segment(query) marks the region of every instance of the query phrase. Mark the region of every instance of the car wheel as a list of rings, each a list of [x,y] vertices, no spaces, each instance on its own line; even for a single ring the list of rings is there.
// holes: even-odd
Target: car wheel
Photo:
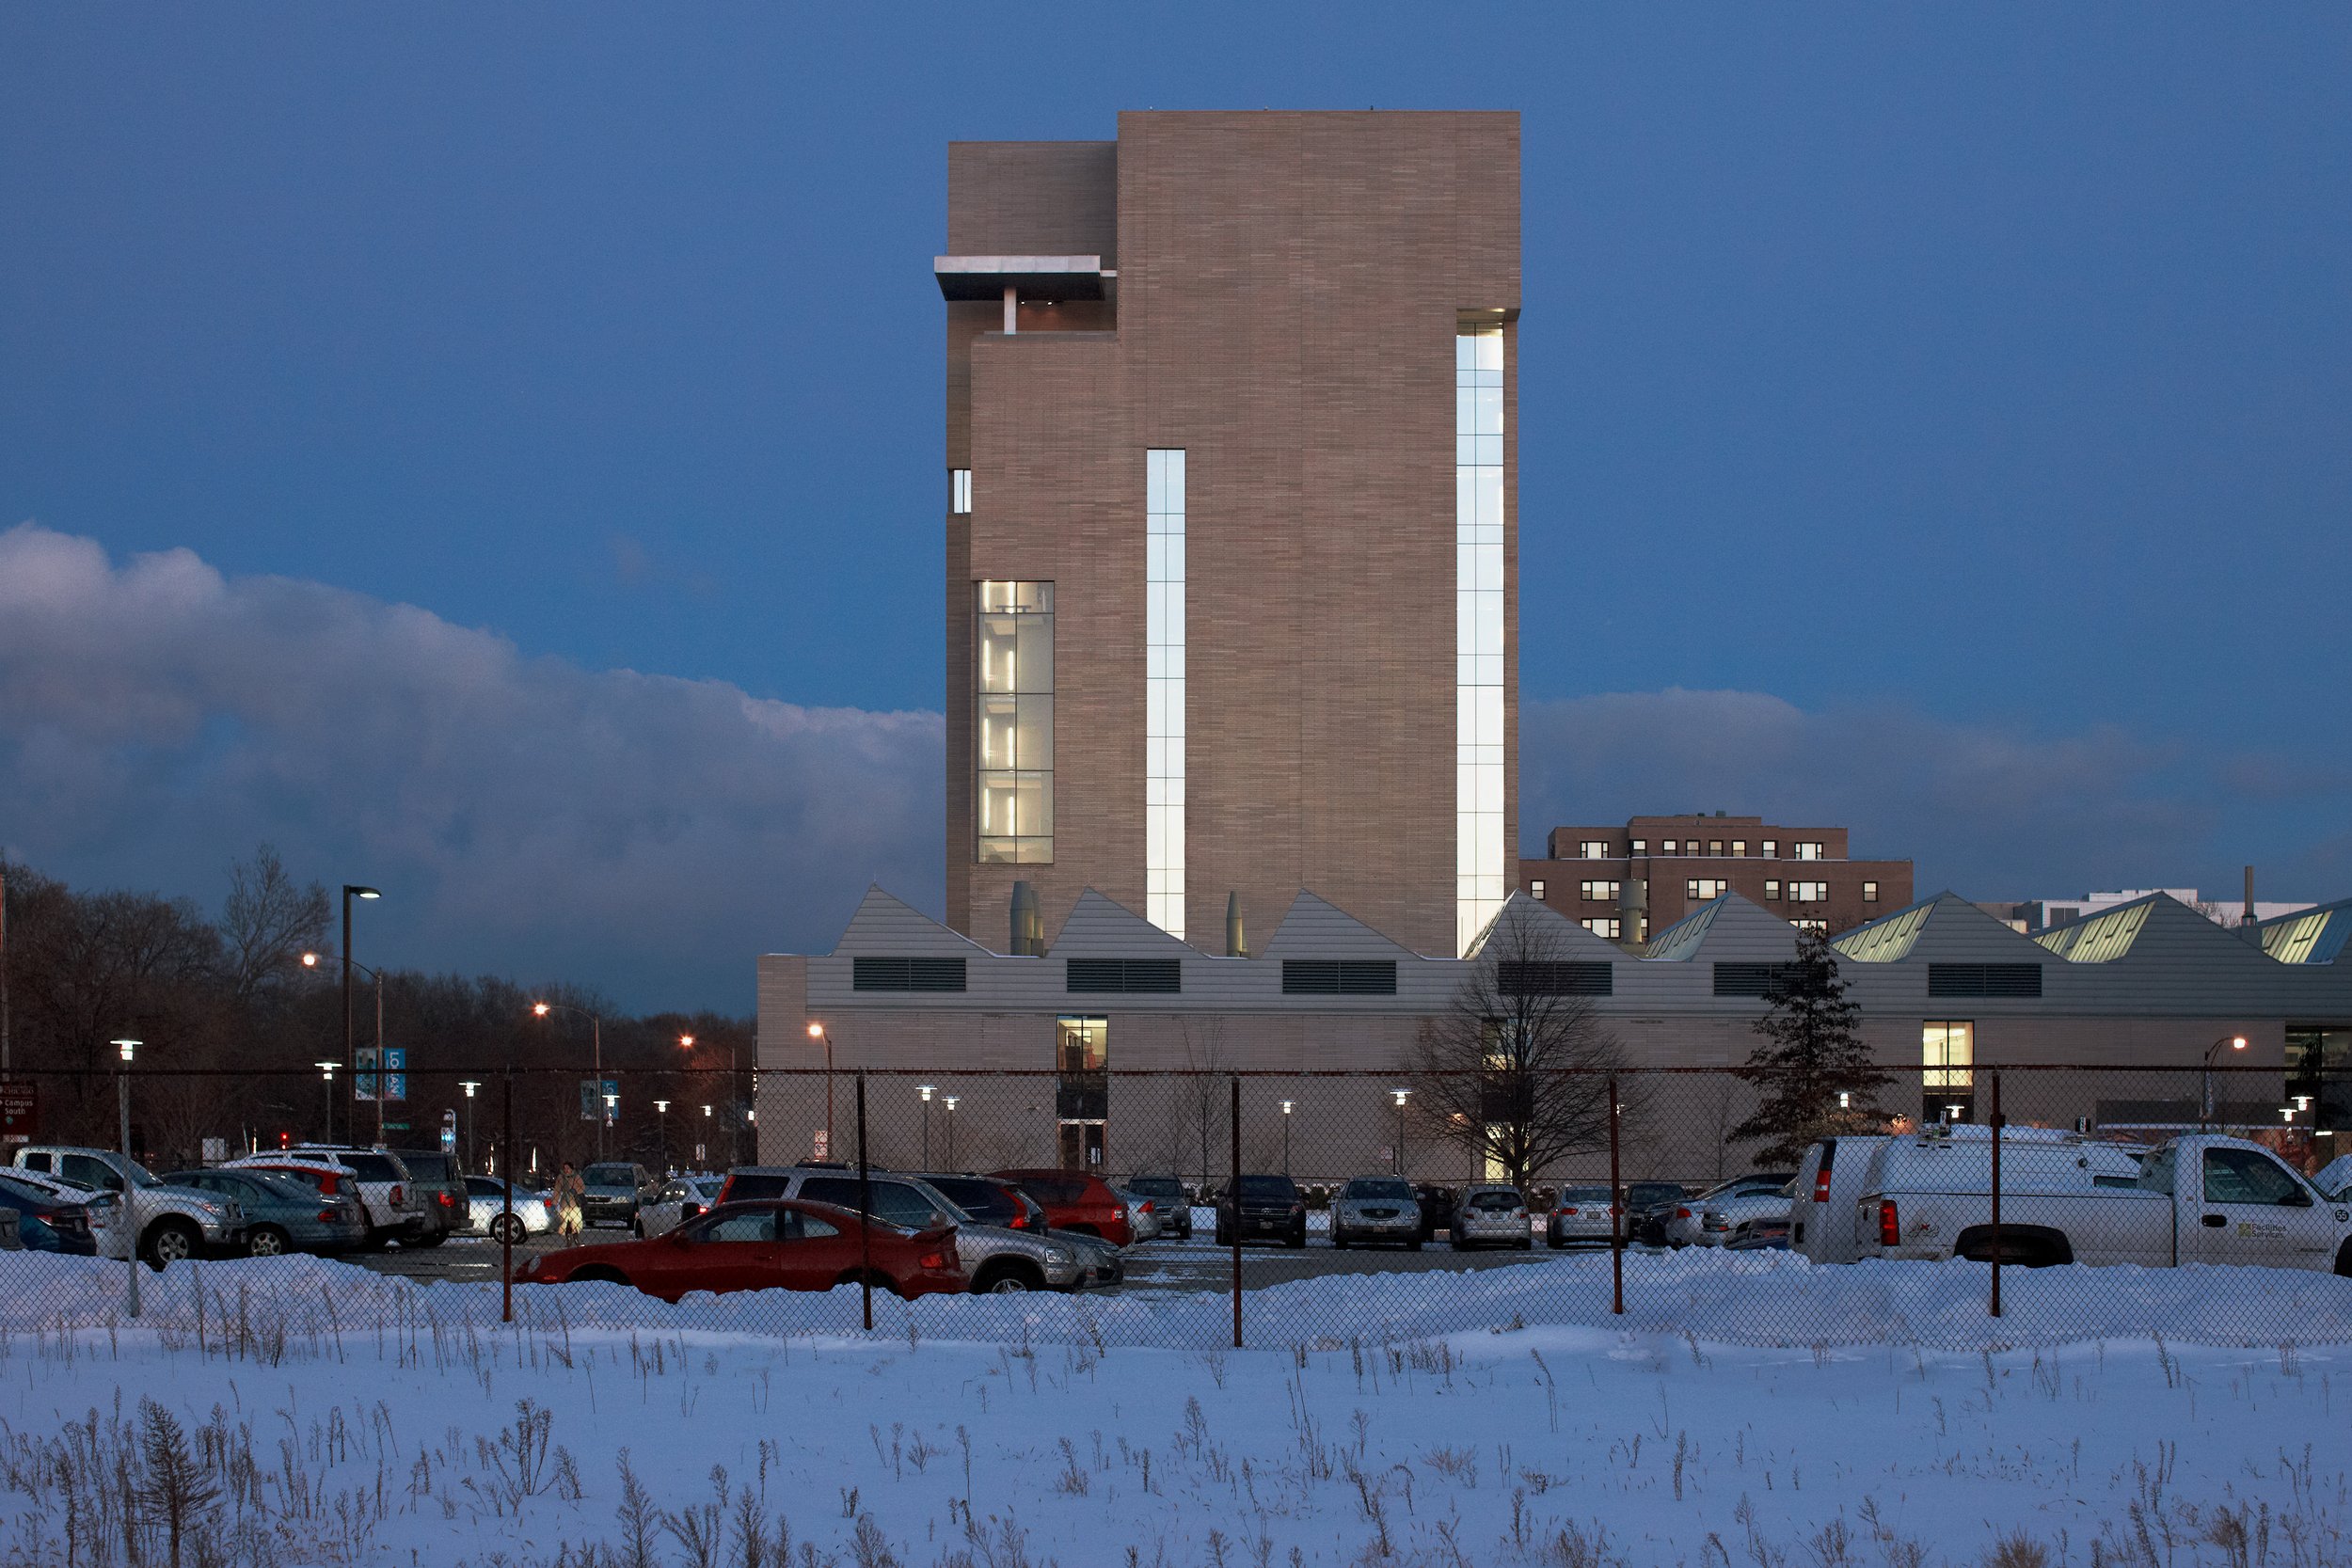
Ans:
[[[1453,1237],[1450,1243],[1451,1249],[1459,1252],[1468,1252],[1472,1250],[1472,1243],[1464,1238],[1458,1237]]]
[[[984,1269],[975,1278],[971,1288],[972,1293],[1025,1293],[1044,1289],[1042,1275],[1032,1269],[1016,1264],[1006,1264],[991,1269]]]
[[[1533,1243],[1532,1238],[1521,1239],[1518,1244],[1518,1249],[1524,1251],[1533,1251]]]
[[[2352,1242],[2348,1242],[2340,1249],[2335,1260],[2334,1273],[2339,1277],[2352,1278]]]
[[[1304,1249],[1307,1244],[1307,1232],[1303,1225],[1286,1240],[1285,1245],[1292,1249]]]
[[[200,1231],[185,1220],[166,1219],[153,1226],[143,1240],[141,1250],[142,1256],[151,1268],[160,1271],[172,1262],[194,1259],[200,1244]]]
[[[1346,1250],[1350,1244],[1346,1235],[1335,1229],[1332,1233],[1330,1244],[1334,1250]]]
[[[247,1254],[253,1257],[270,1257],[282,1256],[292,1250],[290,1238],[286,1232],[274,1226],[263,1226],[249,1232],[246,1243]]]
[[[404,1248],[428,1248],[439,1246],[448,1239],[449,1231],[437,1230],[428,1234],[417,1236],[404,1241]]]
[[[1422,1250],[1422,1243],[1418,1239],[1406,1243],[1406,1250],[1417,1253]]]
[[[371,1226],[358,1244],[358,1249],[367,1252],[379,1252],[385,1249],[389,1239],[389,1231]]]
[[[520,1244],[524,1239],[527,1229],[520,1217],[501,1212],[489,1221],[489,1234],[492,1240],[506,1244]]]

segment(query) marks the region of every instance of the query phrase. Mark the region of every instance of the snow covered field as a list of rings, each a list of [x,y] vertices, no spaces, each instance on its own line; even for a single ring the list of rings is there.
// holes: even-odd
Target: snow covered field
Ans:
[[[120,1497],[137,1497],[141,1562],[165,1563],[176,1507],[184,1564],[743,1563],[755,1536],[772,1563],[941,1565],[1629,1564],[2314,1564],[2352,1562],[2352,1449],[2332,1384],[2352,1371],[2352,1344],[2194,1347],[2135,1336],[2003,1351],[1809,1342],[1739,1347],[1709,1337],[1539,1322],[1524,1308],[1553,1294],[1534,1270],[1314,1281],[1285,1287],[1330,1349],[1181,1350],[1117,1343],[1106,1327],[1140,1331],[1154,1305],[1106,1300],[878,1302],[883,1334],[750,1335],[742,1327],[839,1321],[840,1303],[769,1296],[665,1306],[609,1286],[518,1292],[533,1322],[500,1328],[495,1287],[414,1286],[306,1259],[149,1277],[142,1323],[114,1322],[121,1267],[11,1253],[0,1270],[0,1563],[127,1562]],[[2166,1285],[2220,1324],[2297,1280],[2256,1271],[2167,1271],[2168,1280],[2114,1270],[2070,1287],[2096,1323],[2130,1320]],[[1966,1266],[1915,1265],[1872,1283],[1943,1332],[1979,1309]]]

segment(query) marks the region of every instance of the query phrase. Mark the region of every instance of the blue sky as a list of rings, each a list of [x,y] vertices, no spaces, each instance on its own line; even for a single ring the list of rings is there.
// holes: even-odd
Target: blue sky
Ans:
[[[416,883],[410,912],[384,927],[418,962],[597,971],[644,1003],[748,1002],[752,950],[823,944],[868,877],[936,900],[937,778],[911,779],[897,819],[870,816],[894,768],[935,775],[939,680],[940,309],[927,264],[942,241],[946,140],[1109,137],[1120,107],[1511,107],[1523,113],[1522,594],[1526,825],[1713,807],[1852,822],[1857,850],[1917,856],[1921,881],[1992,898],[2161,882],[2228,886],[2249,859],[2279,897],[2352,893],[2352,751],[2332,634],[2352,589],[2352,14],[2340,8],[1133,8],[1093,13],[743,7],[421,8],[358,12],[257,5],[230,11],[8,9],[0,26],[0,531],[17,525],[18,630],[0,629],[0,846],[62,875],[217,896],[227,858],[266,834],[312,875]],[[794,859],[761,827],[839,810],[825,748],[786,770],[759,725],[618,724],[651,689],[755,716],[849,709],[870,773],[867,825],[830,858]],[[509,922],[477,863],[496,819],[405,839],[420,796],[462,817],[479,796],[578,811],[576,843],[548,842],[531,871],[578,923]],[[708,926],[647,944],[670,834],[707,834]],[[177,634],[145,637],[146,666],[64,626],[179,583]],[[291,594],[310,626],[386,628],[387,645],[325,659],[261,610]],[[301,714],[256,708],[246,634],[297,684],[343,670]],[[350,750],[341,714],[405,702],[425,715],[388,756]],[[511,677],[482,722],[549,738],[500,765],[445,714]],[[716,781],[691,800],[662,784],[684,744]],[[615,863],[639,863],[629,906],[596,913]],[[714,827],[707,800],[778,768]],[[404,638],[398,605],[446,626]],[[586,768],[615,800],[580,805]]]

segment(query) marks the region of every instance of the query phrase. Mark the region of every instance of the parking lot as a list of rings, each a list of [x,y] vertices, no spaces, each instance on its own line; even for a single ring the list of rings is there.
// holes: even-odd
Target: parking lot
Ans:
[[[1440,1272],[1540,1265],[1548,1259],[1570,1255],[1547,1252],[1539,1243],[1533,1252],[1486,1250],[1461,1254],[1438,1242],[1416,1253],[1396,1249],[1333,1249],[1318,1231],[1302,1251],[1253,1243],[1243,1248],[1243,1275],[1246,1290],[1316,1277]],[[1230,1290],[1231,1249],[1216,1247],[1203,1229],[1191,1240],[1159,1240],[1127,1248],[1125,1291],[1151,1293],[1220,1293]],[[352,1255],[346,1259],[377,1273],[417,1280],[497,1280],[501,1249],[485,1238],[453,1237],[439,1247]],[[612,1227],[587,1232],[575,1245],[630,1240],[629,1233]],[[516,1260],[562,1244],[543,1234],[514,1249]]]

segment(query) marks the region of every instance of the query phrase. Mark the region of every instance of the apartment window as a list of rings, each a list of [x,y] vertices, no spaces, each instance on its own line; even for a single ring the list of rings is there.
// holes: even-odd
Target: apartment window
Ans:
[[[1818,861],[1824,858],[1824,846],[1821,842],[1806,841],[1799,841],[1794,844],[1795,858],[1801,861]]]
[[[1616,917],[1587,917],[1579,921],[1582,927],[1604,939],[1614,941],[1619,939],[1621,930],[1621,919]]]
[[[1580,843],[1578,859],[1597,860],[1610,858],[1610,847],[1606,841],[1583,841]]]
[[[1730,881],[1723,879],[1693,879],[1687,881],[1687,896],[1691,901],[1703,902],[1710,901],[1732,891]]]
[[[1799,917],[1790,922],[1794,927],[1802,931],[1826,932],[1829,927],[1825,919],[1807,917]]]
[[[1973,1098],[1973,1022],[1963,1021],[1928,1021],[1923,1023],[1922,1051],[1922,1087],[1923,1121],[1937,1122],[1953,1114],[1950,1107],[1959,1106],[1955,1120],[1969,1120]]]
[[[1535,901],[1546,901],[1546,883],[1544,879],[1534,879],[1530,880],[1530,895]]]
[[[1677,841],[1674,839],[1665,839],[1661,845],[1661,853],[1668,856],[1676,855],[1677,847]]]
[[[1777,841],[1766,840],[1760,842],[1760,852],[1762,858],[1771,859],[1777,858]]]
[[[963,958],[890,957],[854,957],[852,962],[852,990],[859,991],[899,991],[961,992],[966,990],[966,969]]]
[[[1645,840],[1636,838],[1630,841],[1630,854],[1637,856],[1645,855],[1647,851]]]
[[[1462,324],[1456,335],[1456,652],[1457,739],[1456,864],[1457,953],[1467,953],[1503,902],[1510,848],[1504,841],[1505,738],[1503,706],[1505,663],[1503,516],[1503,332],[1499,323]]]
[[[1580,882],[1580,896],[1585,901],[1604,901],[1614,903],[1619,899],[1622,884],[1616,880],[1584,880]]]
[[[1731,847],[1731,853],[1736,858],[1745,858],[1747,853],[1747,846],[1745,841],[1732,841]]]
[[[1829,896],[1829,884],[1824,881],[1792,881],[1788,884],[1789,900],[1798,903],[1825,903]]]
[[[975,673],[976,824],[977,859],[983,863],[1044,863],[1053,860],[1054,585],[1050,582],[982,581],[977,585]]]
[[[1874,880],[1865,880],[1862,884],[1862,900],[1866,903],[1875,903],[1879,901],[1879,883]]]
[[[1779,901],[1781,896],[1781,885],[1779,880],[1768,879],[1764,884],[1766,901]]]
[[[1147,597],[1146,918],[1181,940],[1185,934],[1185,784],[1186,451],[1181,448],[1147,451]]]
[[[972,511],[972,471],[968,468],[955,468],[950,470],[950,512],[957,515],[969,515]]]
[[[1709,840],[1708,845],[1708,855],[1720,858],[1724,853],[1724,842]]]

